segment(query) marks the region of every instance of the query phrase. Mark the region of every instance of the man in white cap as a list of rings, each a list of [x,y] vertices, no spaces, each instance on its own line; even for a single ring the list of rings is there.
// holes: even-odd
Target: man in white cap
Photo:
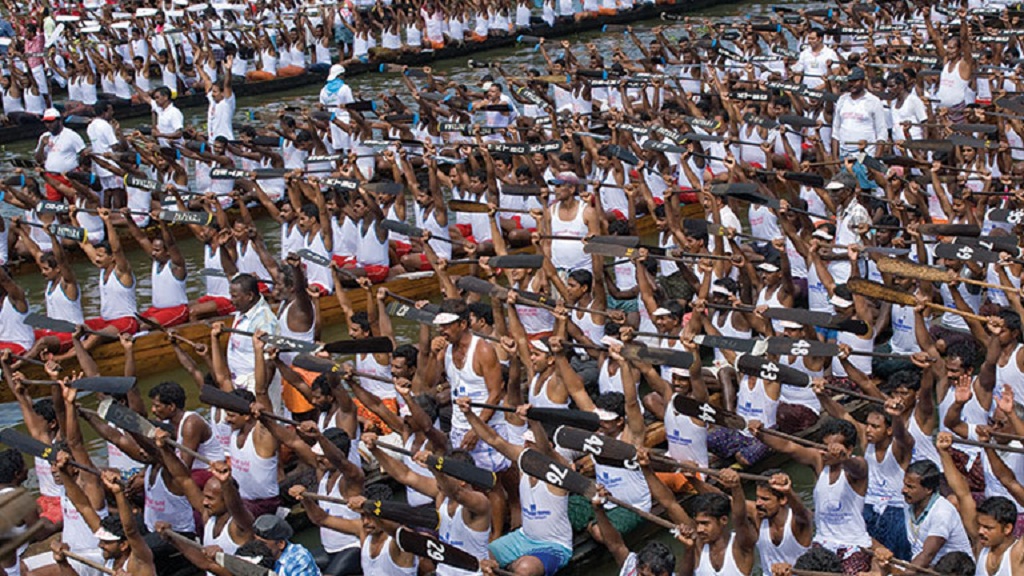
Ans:
[[[347,123],[350,119],[345,105],[355,101],[351,87],[346,84],[343,78],[346,68],[340,64],[333,64],[330,69],[325,86],[320,91],[319,102],[335,115],[336,119]],[[332,121],[331,126],[331,146],[335,151],[340,150],[346,151],[351,147],[350,135]]]
[[[843,246],[859,244],[863,243],[862,239],[868,232],[871,221],[868,211],[859,201],[857,195],[859,188],[856,176],[844,170],[826,185],[837,218],[835,244]],[[829,271],[836,283],[845,283],[851,275],[850,266],[845,249],[836,249],[832,252],[836,255],[830,259]]]
[[[63,175],[79,168],[79,153],[87,147],[81,136],[72,130],[65,129],[62,121],[61,112],[51,107],[44,112],[42,119],[47,131],[40,136],[34,157],[37,163],[43,166],[44,170],[49,173],[57,180],[70,187],[72,183]],[[53,201],[60,201],[64,198],[57,189],[46,183],[46,199]]]
[[[835,106],[832,130],[833,150],[840,158],[860,151],[860,142],[866,142],[865,152],[874,157],[876,149],[875,144],[888,140],[888,115],[879,98],[866,90],[865,72],[862,68],[854,67],[847,78],[847,92],[841,96]]]
[[[579,238],[600,234],[600,227],[597,213],[594,208],[581,201],[578,195],[580,180],[576,173],[564,171],[557,174],[556,178],[547,182],[554,187],[555,203],[545,214],[547,221],[544,227],[549,235]],[[550,259],[557,270],[566,272],[578,269],[591,269],[592,257],[584,252],[584,242],[572,240],[550,240]]]

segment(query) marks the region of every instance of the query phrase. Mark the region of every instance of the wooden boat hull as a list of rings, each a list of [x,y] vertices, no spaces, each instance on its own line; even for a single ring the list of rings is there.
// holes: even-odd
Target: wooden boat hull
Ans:
[[[174,370],[180,367],[165,334],[160,332],[150,332],[136,337],[134,351],[137,377],[142,378]],[[396,279],[382,285],[392,292],[413,300],[428,299],[437,296],[439,290],[437,278],[432,276],[427,278]],[[98,345],[92,352],[100,373],[104,375],[122,375],[124,368],[124,352],[119,342]],[[183,337],[194,342],[208,342],[210,329],[208,322],[186,323],[174,329]],[[319,312],[323,325],[327,326],[340,321],[342,312],[335,296],[321,298]],[[360,289],[349,289],[348,295],[353,307],[357,309],[365,309],[367,291]],[[653,233],[655,229],[653,218],[644,217],[638,220],[638,232],[643,235]],[[700,217],[702,210],[700,204],[692,204],[684,207],[683,217]],[[40,367],[26,366],[23,370],[28,378],[45,378]],[[452,266],[450,273],[454,275],[463,275],[469,272],[470,264]],[[77,361],[70,360],[62,364],[65,374],[77,369]],[[12,401],[9,390],[0,387],[0,402]],[[48,393],[48,388],[41,387],[33,390],[34,394],[40,395]]]
[[[629,11],[610,16],[589,18],[576,21],[558,22],[553,26],[540,25],[521,32],[548,38],[562,37],[600,29],[607,24],[625,24],[658,17],[662,13],[678,13],[696,10],[711,6],[734,3],[735,0],[690,0],[670,3],[643,5]],[[461,44],[448,45],[438,50],[421,50],[417,52],[395,52],[392,57],[385,57],[369,63],[356,63],[346,66],[346,78],[372,72],[378,72],[380,64],[385,62],[414,66],[420,66],[444,59],[468,57],[490,50],[512,46],[516,43],[517,33],[504,36],[490,36],[484,42],[465,42]],[[239,84],[232,87],[238,97],[245,97],[280,92],[322,82],[326,78],[324,74],[307,73],[297,76],[260,82]],[[15,126],[0,127],[0,144],[7,144],[21,140],[37,138],[45,131],[42,123]],[[148,105],[122,105],[117,108],[115,114],[119,120],[150,116],[151,111]],[[206,94],[188,94],[175,99],[175,105],[181,109],[207,106]]]

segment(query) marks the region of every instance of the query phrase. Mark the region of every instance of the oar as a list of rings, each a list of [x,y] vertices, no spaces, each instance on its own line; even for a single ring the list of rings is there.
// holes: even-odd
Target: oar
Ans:
[[[569,468],[559,463],[550,457],[534,449],[525,449],[520,454],[518,461],[519,468],[522,472],[562,489],[583,496],[590,500],[598,495],[598,487],[596,482]],[[610,502],[637,515],[646,520],[667,529],[675,529],[676,525],[670,521],[654,514],[640,509],[614,496],[609,495],[605,498]]]
[[[422,309],[417,308],[414,303],[409,303],[401,301],[391,302],[387,305],[386,312],[391,316],[405,319],[409,321],[428,325],[432,325],[436,317],[437,313],[426,308]]]
[[[275,572],[258,565],[241,557],[225,553],[221,551],[216,553],[215,562],[224,568],[234,576],[276,576]],[[162,533],[172,540],[184,546],[201,550],[203,545],[187,537],[172,530],[168,530]]]
[[[53,464],[56,460],[56,451],[51,447],[11,427],[0,430],[0,442],[10,447],[37,458],[40,458]],[[83,471],[100,476],[100,471],[94,468],[68,459],[69,464]]]
[[[713,469],[701,467],[696,465],[684,462],[680,462],[670,458],[667,460],[656,460],[676,469],[674,471],[686,470],[703,474],[709,476],[718,477],[722,474],[722,470]],[[769,476],[740,472],[736,473],[740,479],[758,482],[771,480]]]
[[[930,568],[918,566],[906,561],[893,557],[886,561],[890,564],[899,568],[905,572],[927,574],[937,576],[946,576],[948,575]],[[860,550],[869,554],[874,557],[875,555],[875,550],[870,548],[860,547]]]
[[[876,262],[879,271],[883,273],[890,273],[895,275],[933,282],[947,283],[951,280],[947,271],[922,264],[917,264],[904,260],[885,258]],[[1015,292],[1018,288],[1011,286],[990,283],[965,277],[957,277],[955,280],[968,284],[1001,290]]]
[[[815,340],[798,339],[776,336],[767,339],[767,353],[774,355],[807,356],[823,357],[832,356],[838,356],[841,352],[839,345],[833,342],[823,342]],[[850,355],[866,356],[883,358],[908,359],[910,354],[883,353],[871,351],[851,350]]]
[[[540,235],[539,239],[545,239],[584,242],[589,243],[598,243],[615,244],[630,247],[637,247],[640,243],[640,238],[636,236],[600,235],[587,237],[583,237],[556,235]]]
[[[67,550],[62,553],[67,558],[72,559],[84,565],[103,573],[112,575],[116,572],[113,569],[86,557]]]
[[[780,308],[768,308],[763,314],[764,318],[779,320],[786,320],[806,325],[817,326],[853,333],[859,335],[867,334],[868,330],[866,323],[855,318],[848,318],[823,312],[818,312],[800,309]],[[721,304],[707,303],[708,308],[739,311],[749,313],[756,309],[752,306],[734,306]]]
[[[596,431],[600,426],[600,419],[596,413],[564,408],[531,407],[527,411],[527,418],[553,426],[568,425],[585,430]],[[510,413],[515,413],[517,408],[484,403],[470,402],[471,407],[481,408]]]
[[[486,203],[458,200],[450,200],[447,204],[450,211],[465,213],[488,213],[490,208]],[[498,207],[499,212],[523,214],[530,214],[530,210],[526,209],[517,209]]]
[[[320,350],[322,346],[320,344],[272,334],[265,334],[260,338],[264,343],[282,350],[291,350],[312,353]],[[227,327],[223,327],[222,331],[228,333],[251,337],[256,335],[252,332]]]
[[[914,295],[891,288],[882,284],[861,278],[850,278],[847,283],[848,288],[854,293],[870,298],[906,306],[916,306],[918,302]],[[934,303],[929,301],[923,304],[928,308],[956,314],[966,318],[986,322],[987,317]],[[892,259],[880,259],[879,263],[884,262]]]
[[[35,313],[29,313],[24,320],[25,324],[35,328],[62,333],[73,333],[80,327],[74,323],[45,316]],[[82,325],[82,330],[86,333],[96,335],[110,339],[116,339],[118,337],[98,332]]]
[[[708,424],[712,424],[740,431],[746,430],[747,426],[745,419],[736,413],[714,407],[708,403],[701,403],[693,399],[677,394],[673,400],[673,408],[680,414],[701,420]],[[825,445],[775,430],[762,427],[761,432],[816,449],[827,450]]]
[[[87,229],[68,225],[56,223],[56,222],[48,226],[44,224],[24,220],[20,223],[30,226],[42,229],[47,230],[55,236],[61,238],[66,238],[79,243],[85,242],[87,238]]]
[[[510,290],[516,292],[520,297],[517,303],[523,305],[545,309],[553,311],[560,305],[566,309],[605,316],[610,316],[611,312],[594,309],[580,307],[552,300],[543,295],[514,288],[506,288],[498,286],[480,278],[469,276],[463,276],[456,282],[456,286],[462,290],[492,297],[503,301]]]
[[[513,254],[507,255],[490,256],[488,260],[488,266],[492,268],[515,269],[539,269],[543,267],[544,257],[542,254]],[[461,264],[479,264],[478,259],[467,259],[450,260],[448,265]]]
[[[252,403],[240,397],[222,390],[214,386],[206,385],[202,388],[199,400],[204,403],[238,414],[250,414],[252,411]],[[273,413],[269,411],[270,407],[265,407],[268,409],[261,413],[266,417],[288,425],[298,426],[299,422]]]
[[[46,362],[38,359],[32,358],[25,356],[11,353],[10,357],[22,362],[42,367],[46,367]]]
[[[163,210],[159,212],[157,219],[170,224],[179,224],[203,226],[211,226],[214,222],[214,215],[209,212],[199,212],[168,210]]]
[[[151,422],[126,406],[116,402],[111,398],[106,398],[98,406],[97,413],[101,418],[122,429],[151,439],[155,438],[156,428]],[[191,456],[195,459],[208,465],[212,465],[213,460],[171,438],[164,440],[171,446]]]
[[[638,249],[614,244],[596,243],[586,243],[583,250],[587,254],[596,254],[610,257],[631,259],[638,255]],[[681,257],[668,256],[649,252],[647,256],[654,259],[671,261],[692,264],[695,259],[726,260],[731,260],[731,256],[697,253],[681,253]]]
[[[402,502],[392,500],[376,501],[367,500],[363,506],[363,512],[386,520],[409,526],[423,528],[433,531],[437,531],[440,521],[437,511],[434,507],[414,507]]]
[[[600,433],[581,429],[566,425],[560,425],[551,438],[557,446],[567,449],[592,455],[596,458],[623,464],[619,467],[628,467],[635,468],[637,451],[634,445]]]
[[[473,464],[449,458],[436,456],[432,454],[427,454],[427,468],[436,470],[454,478],[465,481],[484,490],[489,490],[493,488],[497,479],[493,472],[478,467]],[[411,457],[415,456],[413,452],[402,447],[383,442],[377,442],[377,446],[388,450]]]
[[[347,505],[349,501],[345,498],[323,495],[308,491],[304,491],[302,494],[303,497],[308,498],[315,500],[333,503]]]
[[[480,572],[479,558],[451,544],[444,543],[434,537],[400,526],[395,533],[396,542],[400,549],[418,556],[431,559],[435,564],[446,564],[467,572]],[[513,576],[513,573],[502,569],[495,569],[494,572],[499,576]]]
[[[136,383],[136,377],[115,377],[99,376],[97,377],[85,377],[73,380],[67,384],[71,387],[80,390],[104,393],[105,394],[118,395],[127,393]],[[29,385],[58,385],[62,381],[54,380],[35,380],[23,379],[22,382]]]
[[[756,204],[764,205],[770,208],[777,210],[781,207],[780,201],[776,198],[765,195],[758,192],[758,186],[753,183],[732,183],[730,184],[721,184],[712,186],[712,193],[719,196],[726,196]],[[822,215],[798,208],[789,207],[788,210],[798,213],[804,214],[813,218],[824,220],[831,220],[830,216]]]
[[[421,238],[426,230],[407,223],[388,219],[380,220],[380,225],[386,230],[413,238]],[[455,245],[465,245],[464,242],[438,236],[431,234],[429,239],[439,241]]]
[[[953,439],[953,443],[990,449],[1018,454],[1024,454],[1024,447],[1017,447],[1006,445],[976,441],[964,438],[954,437]]]

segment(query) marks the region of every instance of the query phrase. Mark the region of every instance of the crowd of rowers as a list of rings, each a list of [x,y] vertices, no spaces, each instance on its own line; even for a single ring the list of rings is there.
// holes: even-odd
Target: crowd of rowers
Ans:
[[[264,561],[280,574],[465,572],[397,546],[397,528],[392,495],[379,483],[365,483],[364,455],[405,488],[406,504],[436,514],[438,542],[479,559],[479,571],[551,576],[571,560],[575,533],[606,545],[627,575],[791,573],[800,572],[885,573],[907,563],[944,574],[1015,575],[1024,570],[1024,456],[1024,397],[1019,244],[1019,105],[988,82],[1000,112],[993,112],[974,50],[997,62],[1015,51],[983,33],[1018,17],[923,5],[861,10],[851,3],[765,30],[745,28],[733,49],[692,36],[670,43],[659,28],[649,42],[627,34],[645,56],[635,61],[616,49],[609,67],[596,47],[538,48],[547,65],[524,80],[493,68],[476,88],[451,85],[428,70],[402,76],[416,107],[390,96],[371,114],[334,69],[317,110],[282,116],[275,126],[232,133],[218,106],[230,98],[228,83],[210,83],[211,121],[205,134],[184,126],[162,88],[152,95],[159,118],[149,135],[120,136],[106,107],[90,127],[90,149],[52,113],[36,154],[40,169],[5,181],[4,199],[26,211],[4,227],[17,249],[36,259],[46,280],[47,315],[96,332],[32,334],[26,295],[14,278],[1,274],[0,334],[13,355],[70,361],[94,372],[89,353],[103,339],[119,335],[131,371],[137,283],[118,233],[125,228],[152,258],[153,303],[141,316],[170,329],[187,319],[232,315],[213,324],[210,342],[171,341],[196,386],[214,386],[240,399],[244,408],[212,407],[208,418],[185,410],[188,387],[171,381],[153,388],[148,412],[136,391],[114,399],[171,425],[151,437],[122,431],[77,405],[73,376],[48,400],[33,404],[12,364],[6,375],[34,438],[56,446],[54,463],[37,457],[41,513],[63,537],[52,551],[7,562],[8,572],[91,573],[72,553],[131,574],[166,573],[176,557],[215,573],[224,569],[173,535],[200,535],[204,546]],[[322,375],[297,365],[295,352],[267,346],[267,334],[309,341],[319,338],[322,298],[336,298],[353,341],[395,336],[381,280],[420,270],[433,271],[445,301],[415,306],[423,323],[417,342],[393,342],[392,352],[359,354],[348,367]],[[536,418],[539,408],[596,413],[601,442],[633,445],[634,460],[596,458],[568,447]],[[214,225],[184,215],[202,245],[207,290],[198,301],[187,300],[185,261],[162,209],[208,214]],[[71,271],[55,219],[89,231],[79,246],[99,269],[100,318],[82,318],[83,289]],[[735,470],[708,471],[713,462],[753,468],[775,453],[814,471],[812,501],[805,504],[785,473],[743,479]],[[651,510],[669,518],[684,552],[652,542],[633,555],[621,538],[644,525]],[[298,501],[322,534],[313,552],[296,543],[277,509]],[[83,420],[108,441],[108,470],[97,476],[70,465],[91,463],[80,436]],[[608,262],[608,237],[636,236],[641,213],[657,222],[657,239]],[[751,57],[794,38],[805,47],[792,66],[758,72]],[[439,456],[496,473],[497,481],[485,490],[428,462]],[[924,33],[932,39],[942,72],[924,75],[929,64],[903,57],[908,41]],[[280,249],[272,254],[250,218],[257,204],[280,223]],[[497,268],[490,259],[533,245],[541,267]],[[6,452],[0,482],[11,489],[26,477],[20,453]],[[475,261],[469,275],[494,288],[450,277],[449,263],[464,256]],[[839,33],[887,26],[895,36],[885,47],[854,33],[833,39]],[[307,466],[308,483],[280,487],[285,466]],[[832,396],[845,390],[869,400],[854,416]],[[666,452],[646,447],[649,422],[662,424]],[[576,490],[568,464],[593,477],[594,490]],[[682,218],[686,202],[702,204],[705,219]],[[67,216],[40,207],[43,200],[68,202]],[[624,76],[608,84],[585,72],[602,69]],[[690,365],[662,361],[665,351],[689,354]],[[817,427],[815,442],[781,437]],[[780,376],[784,369],[807,376],[803,386]],[[748,504],[743,481],[756,482],[756,501]],[[913,145],[926,133],[948,142]]]

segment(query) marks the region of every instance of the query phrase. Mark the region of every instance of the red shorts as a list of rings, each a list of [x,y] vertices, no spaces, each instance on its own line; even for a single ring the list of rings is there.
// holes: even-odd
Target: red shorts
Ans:
[[[368,278],[374,283],[380,283],[386,280],[390,271],[390,267],[385,265],[369,265],[363,267]]]
[[[422,253],[419,256],[420,264],[419,271],[432,271],[433,269],[426,255]]]
[[[235,310],[235,309],[229,298],[206,295],[199,298],[196,303],[201,304],[211,302],[215,302],[217,306],[217,310],[216,312],[218,316],[226,316],[232,314]]]
[[[355,266],[356,260],[354,256],[347,256],[333,255],[332,260],[340,267],[350,267]]]
[[[319,283],[310,283],[308,288],[314,288],[318,289],[321,295],[328,295],[333,293],[333,289],[326,287]]]
[[[393,243],[397,256],[400,258],[411,252],[411,244],[407,242],[395,241]]]
[[[13,354],[18,355],[24,355],[26,349],[22,346],[18,344],[11,342],[6,342],[0,341],[0,350],[10,350]]]
[[[49,330],[35,329],[34,334],[36,340],[40,340],[47,337],[54,337],[59,341],[61,350],[62,351],[69,349],[72,344],[73,334],[69,332],[57,332]]]
[[[473,235],[472,230],[472,226],[468,224],[456,224],[455,226],[466,241],[475,244],[477,243]]]
[[[45,186],[46,199],[52,201],[60,201],[64,200],[64,196],[55,188],[50,184],[48,182]],[[49,174],[53,179],[58,181],[67,186],[71,186],[70,180],[63,175],[54,173]]]
[[[165,308],[159,308],[151,307],[140,315],[152,320],[160,324],[165,327],[173,327],[187,322],[189,318],[189,309],[187,304]]]
[[[39,517],[47,519],[54,523],[58,523],[62,521],[62,515],[61,498],[58,496],[45,496],[39,495],[36,500],[40,510]]]
[[[139,328],[137,319],[132,316],[127,316],[111,320],[106,320],[100,317],[85,319],[84,325],[90,329],[96,331],[102,330],[110,326],[116,328],[119,333],[135,334]]]
[[[524,229],[522,222],[522,215],[515,215],[510,218],[516,225],[516,229],[519,230]],[[532,227],[527,229],[531,233],[537,231],[536,227]]]

